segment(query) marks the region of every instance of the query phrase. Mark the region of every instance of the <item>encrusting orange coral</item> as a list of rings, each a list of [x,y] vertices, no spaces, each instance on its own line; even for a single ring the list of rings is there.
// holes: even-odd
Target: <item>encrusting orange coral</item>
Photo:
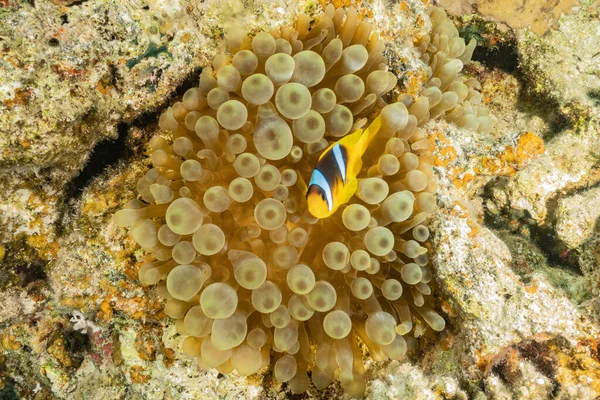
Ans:
[[[459,125],[483,131],[491,130],[491,120],[478,104],[481,97],[474,81],[463,82],[456,76],[473,51],[474,41],[467,47],[442,9],[431,9],[433,31],[417,42],[430,77],[422,94],[415,98],[405,95],[387,105],[386,96],[397,84],[397,77],[387,69],[383,42],[367,20],[359,21],[357,9],[328,6],[313,24],[305,14],[299,14],[295,29],[285,26],[273,34],[261,32],[251,38],[242,32],[231,32],[227,40],[230,53],[217,55],[211,66],[204,69],[198,85],[160,116],[159,124],[165,135],[153,137],[149,144],[153,166],[136,184],[141,198],[133,200],[113,216],[119,226],[128,227],[130,235],[153,259],[140,268],[139,277],[144,284],[157,285],[158,294],[166,299],[165,313],[176,320],[177,333],[184,335],[181,352],[197,358],[199,365],[226,373],[253,374],[274,360],[273,371],[278,382],[287,382],[293,394],[304,392],[309,386],[308,370],[317,389],[324,389],[336,377],[350,395],[363,396],[366,386],[359,342],[368,347],[372,359],[403,359],[409,343],[429,327],[437,332],[444,329],[445,321],[430,305],[432,275],[426,246],[430,231],[423,223],[436,206],[432,151],[421,126],[430,119],[443,116]],[[329,185],[337,179],[353,181],[351,189],[341,200],[316,191],[315,164]],[[364,126],[367,139],[357,153],[346,143],[359,137]],[[327,212],[315,211],[313,194],[330,202]]]

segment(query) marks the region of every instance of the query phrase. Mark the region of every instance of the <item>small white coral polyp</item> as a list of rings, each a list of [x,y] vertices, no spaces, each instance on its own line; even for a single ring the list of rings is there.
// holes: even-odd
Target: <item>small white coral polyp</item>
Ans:
[[[300,14],[295,29],[284,27],[272,34],[260,32],[251,39],[243,33],[228,37],[229,54],[216,56],[211,67],[203,69],[198,87],[188,90],[182,99],[161,115],[159,124],[165,135],[154,137],[149,144],[153,166],[136,184],[141,200],[133,200],[113,217],[118,226],[127,227],[132,238],[149,253],[152,261],[140,267],[139,278],[145,284],[154,285],[166,300],[165,313],[176,320],[177,333],[186,336],[181,351],[197,358],[200,365],[224,373],[254,374],[273,360],[274,378],[287,383],[294,394],[304,392],[309,386],[308,370],[317,389],[324,389],[337,377],[349,395],[363,396],[366,386],[360,346],[365,345],[374,360],[401,359],[407,351],[407,338],[420,336],[426,327],[441,331],[446,322],[429,306],[432,276],[426,246],[430,231],[423,223],[435,207],[436,186],[432,171],[433,155],[421,126],[431,118],[448,115],[461,124],[488,129],[486,116],[475,107],[479,92],[456,79],[464,61],[468,61],[473,45],[467,47],[441,9],[432,10],[433,34],[418,41],[425,61],[430,65],[430,77],[423,95],[415,99],[405,95],[388,105],[383,97],[397,85],[396,75],[387,71],[384,44],[369,22],[360,20],[356,8],[337,9],[329,5],[311,26],[308,15]],[[320,153],[334,141],[370,123],[379,114],[382,118],[382,129],[365,154],[356,195],[329,218],[318,220],[308,213],[301,182],[307,182]]]

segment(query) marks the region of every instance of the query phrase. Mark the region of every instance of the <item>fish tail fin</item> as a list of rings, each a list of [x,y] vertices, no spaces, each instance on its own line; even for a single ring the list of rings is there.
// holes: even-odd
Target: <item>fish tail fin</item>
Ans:
[[[372,121],[372,122],[365,130],[362,134],[357,144],[361,150],[361,154],[365,152],[367,148],[379,132],[381,128],[381,116],[379,116]]]
[[[365,152],[370,144],[379,132],[381,128],[381,117],[379,116],[373,120],[373,121],[360,135],[360,136],[356,142],[356,150],[354,154],[355,159],[350,163],[353,167],[350,173],[350,178],[356,177],[360,171],[362,167],[362,157]]]

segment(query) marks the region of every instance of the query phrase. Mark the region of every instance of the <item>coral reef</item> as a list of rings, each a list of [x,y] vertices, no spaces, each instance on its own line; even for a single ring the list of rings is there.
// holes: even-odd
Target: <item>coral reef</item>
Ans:
[[[198,57],[204,39],[202,35],[178,35],[173,19],[181,17],[178,7],[167,7],[156,4],[148,11],[136,6],[128,6],[115,1],[101,11],[89,3],[69,8],[58,7],[49,2],[37,4],[33,13],[27,2],[16,2],[14,9],[3,9],[0,35],[3,39],[3,60],[0,80],[1,112],[0,130],[5,133],[0,139],[0,167],[16,166],[34,169],[53,167],[76,173],[84,166],[91,149],[103,139],[116,138],[118,134],[117,126],[120,121],[133,119],[143,112],[161,104],[180,79],[199,66]],[[160,63],[158,55],[169,52],[169,48],[181,48],[171,58],[169,65]],[[41,51],[34,43],[44,44]],[[137,92],[135,98],[130,95],[131,91]],[[137,59],[135,64],[127,61]]]
[[[182,0],[178,2],[34,2],[0,1],[0,239],[0,398],[150,398],[281,398],[291,396],[290,382],[278,383],[273,368],[281,354],[299,357],[303,355],[273,352],[273,365],[247,377],[199,367],[195,343],[181,330],[187,327],[165,315],[165,297],[170,296],[167,283],[140,285],[140,268],[154,257],[111,221],[114,214],[138,194],[136,182],[148,174],[158,134],[177,160],[177,133],[162,129],[161,113],[199,83],[200,68],[217,70],[210,60],[225,52],[223,38],[232,32],[281,34],[281,27],[292,27],[298,14],[308,15],[307,27],[314,26],[328,2]],[[408,348],[401,360],[378,361],[358,340],[366,398],[525,398],[596,399],[600,394],[600,360],[598,352],[600,238],[597,217],[598,153],[598,76],[597,3],[581,0],[572,8],[570,3],[524,2],[524,13],[533,10],[531,27],[521,28],[523,12],[499,0],[479,5],[477,14],[450,16],[466,46],[475,37],[474,62],[464,64],[456,79],[474,92],[461,108],[484,120],[481,130],[472,128],[473,117],[448,118],[423,106],[445,92],[430,66],[451,56],[434,53],[455,34],[447,22],[435,38],[442,17],[421,0],[357,2],[335,0],[334,8],[355,6],[358,20],[370,23],[379,36],[388,70],[398,78],[398,86],[375,101],[362,128],[371,124],[386,104],[399,101],[424,119],[417,129],[430,144],[432,173],[437,206],[425,222],[430,238],[421,244],[428,252],[432,294],[425,303],[445,319],[445,330],[434,333],[415,311],[412,331],[403,336]],[[346,390],[337,379],[321,391],[310,382],[304,398],[349,398]],[[196,251],[192,234],[174,252],[181,261]],[[386,271],[356,273],[370,281],[380,305],[387,304],[374,278]],[[323,243],[337,241],[346,245],[344,220],[339,220],[340,239],[333,231],[319,236]],[[377,153],[364,155],[363,176],[368,178],[386,144]],[[229,96],[245,105],[249,119],[257,117],[240,87]],[[224,159],[230,170],[211,171],[219,180],[238,176],[231,159]],[[374,213],[376,206],[356,196],[342,208],[359,203]],[[319,268],[331,275],[350,275],[329,268],[319,253]],[[205,146],[193,130],[185,133],[195,145]],[[413,301],[412,294],[400,275],[404,299]],[[294,137],[301,128],[282,115]],[[253,196],[264,191],[251,176],[250,181]],[[262,158],[247,137],[245,151]],[[207,105],[202,110],[220,123],[217,112]],[[202,225],[227,226],[211,216]],[[280,85],[274,82],[271,103],[278,114],[275,92]],[[289,185],[294,175],[276,169]],[[308,167],[295,175],[305,180],[311,175]],[[281,279],[280,291],[291,291],[286,279]],[[261,230],[261,240],[280,239]],[[311,164],[319,152],[310,155],[297,143]],[[230,208],[254,201],[231,201]],[[292,182],[286,196],[300,190]],[[348,298],[361,309],[350,288]],[[228,234],[227,245],[238,238]],[[316,324],[330,342],[323,325]],[[233,269],[227,256],[223,264]],[[264,258],[269,268],[275,260]]]

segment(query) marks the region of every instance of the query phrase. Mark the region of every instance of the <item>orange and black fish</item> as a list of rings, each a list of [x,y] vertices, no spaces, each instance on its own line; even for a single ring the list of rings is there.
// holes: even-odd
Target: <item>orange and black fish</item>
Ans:
[[[307,188],[307,202],[309,211],[315,218],[326,218],[333,214],[339,206],[348,202],[356,192],[358,183],[357,176],[362,167],[362,157],[369,145],[381,128],[381,117],[377,117],[366,130],[360,129],[332,144],[322,153],[317,162]]]

